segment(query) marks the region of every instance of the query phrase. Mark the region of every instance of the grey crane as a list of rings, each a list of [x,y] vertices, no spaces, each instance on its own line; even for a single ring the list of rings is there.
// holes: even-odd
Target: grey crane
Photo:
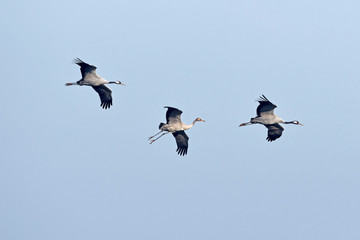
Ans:
[[[84,62],[81,59],[77,58],[74,61],[74,63],[80,66],[82,77],[79,81],[71,83],[67,83],[65,84],[66,86],[77,85],[83,86],[83,85],[87,86],[91,86],[99,95],[101,101],[101,105],[100,106],[104,109],[109,109],[112,104],[112,98],[111,94],[112,92],[109,88],[104,85],[107,84],[115,84],[126,85],[118,81],[108,81],[98,75],[97,75],[96,71],[97,67]]]
[[[282,119],[275,114],[274,110],[277,106],[272,103],[263,95],[257,100],[259,102],[259,106],[257,108],[257,115],[255,118],[251,118],[250,122],[243,123],[238,127],[245,126],[252,124],[261,124],[265,126],[268,130],[268,135],[266,139],[270,142],[271,142],[281,137],[282,133],[284,129],[280,124],[280,123],[285,124],[292,124],[304,126],[301,123],[296,120],[291,121],[287,122]]]
[[[183,156],[187,154],[188,148],[188,143],[189,137],[186,135],[185,130],[187,130],[194,126],[194,125],[197,121],[206,122],[200,118],[196,118],[189,126],[181,121],[181,117],[182,111],[176,108],[166,106],[163,108],[167,108],[166,117],[167,123],[160,123],[159,127],[160,131],[156,134],[148,138],[150,139],[147,140],[151,140],[150,144],[151,144],[164,135],[168,133],[172,133],[175,138],[177,145],[177,150],[176,150],[178,154]],[[162,133],[160,136],[155,139],[152,139],[159,134]]]

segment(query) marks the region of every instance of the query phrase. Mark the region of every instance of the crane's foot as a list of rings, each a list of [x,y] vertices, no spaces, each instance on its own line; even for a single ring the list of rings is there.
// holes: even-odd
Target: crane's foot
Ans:
[[[153,140],[149,143],[151,144],[157,140]]]

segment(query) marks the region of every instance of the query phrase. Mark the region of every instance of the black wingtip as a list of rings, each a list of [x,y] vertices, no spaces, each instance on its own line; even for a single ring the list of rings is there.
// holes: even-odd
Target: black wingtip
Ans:
[[[269,142],[272,142],[276,140],[278,138],[272,139],[269,137],[268,137],[265,139]]]
[[[80,58],[75,58],[73,61],[73,63],[77,64],[84,63]]]
[[[262,101],[266,101],[271,102],[264,96],[266,95],[262,94],[257,101],[261,102]]]
[[[109,109],[110,107],[111,105],[112,107],[112,102],[103,102],[99,105],[104,109]]]
[[[176,150],[179,155],[181,156],[185,156],[187,153],[187,148],[177,148],[177,150]]]

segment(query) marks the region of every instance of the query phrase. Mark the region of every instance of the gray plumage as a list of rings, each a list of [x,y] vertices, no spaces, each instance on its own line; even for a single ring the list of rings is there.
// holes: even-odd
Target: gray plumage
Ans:
[[[280,138],[284,129],[279,123],[288,124],[303,125],[296,120],[287,122],[286,122],[274,113],[274,110],[277,106],[272,103],[263,95],[258,99],[259,105],[256,110],[257,115],[255,118],[251,118],[250,122],[240,124],[240,126],[246,126],[252,124],[261,124],[265,126],[268,130],[268,135],[266,139],[270,142],[274,141],[278,138]]]
[[[150,142],[150,144],[151,144],[164,135],[168,133],[172,133],[176,141],[177,145],[177,153],[182,156],[186,155],[188,150],[188,142],[189,138],[185,132],[185,130],[187,130],[191,128],[197,121],[199,121],[206,122],[200,118],[196,118],[193,122],[193,123],[189,125],[185,124],[181,121],[181,117],[182,111],[176,108],[166,106],[164,107],[168,109],[166,113],[166,123],[160,123],[159,127],[160,131],[156,134],[148,138],[150,140],[159,134],[163,132],[165,132],[164,133],[155,139]]]
[[[87,86],[91,86],[98,94],[100,98],[101,102],[101,107],[105,109],[109,109],[112,104],[112,92],[109,88],[104,85],[107,84],[116,84],[125,85],[119,81],[108,81],[98,75],[97,75],[96,71],[97,67],[84,62],[81,59],[77,58],[74,61],[74,63],[80,66],[80,69],[82,77],[79,81],[71,83],[67,83],[65,84],[66,86],[75,85],[83,86],[83,85]]]

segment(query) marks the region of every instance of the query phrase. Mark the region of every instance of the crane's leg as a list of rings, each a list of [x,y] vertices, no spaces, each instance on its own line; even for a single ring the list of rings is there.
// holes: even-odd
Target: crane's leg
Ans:
[[[149,143],[151,144],[157,140],[164,135],[169,133],[170,132],[166,132],[164,133],[155,139],[154,139]]]
[[[239,127],[244,126],[250,125],[254,123],[248,122],[245,123],[243,123],[239,125]]]
[[[161,131],[156,134],[148,138],[148,140],[150,140],[154,137],[161,133],[162,132],[164,131]]]
[[[76,82],[70,83],[66,83],[65,86],[78,85],[82,86],[83,84],[84,86],[84,80],[80,79],[82,80],[80,80]]]

